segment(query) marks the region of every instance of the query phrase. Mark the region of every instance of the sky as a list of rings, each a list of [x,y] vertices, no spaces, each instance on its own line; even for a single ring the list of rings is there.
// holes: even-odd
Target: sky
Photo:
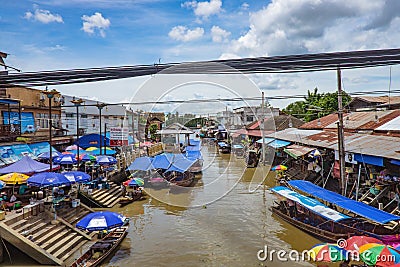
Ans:
[[[398,48],[400,41],[400,1],[394,0],[301,0],[244,1],[234,0],[181,1],[169,0],[26,0],[22,1],[2,1],[0,12],[0,51],[9,53],[5,63],[26,72],[35,71],[100,67],[196,61],[248,57],[270,56],[390,48]],[[332,71],[301,74],[259,74],[247,76],[268,96],[305,94],[317,86],[320,92],[333,92],[337,89],[336,73]],[[65,94],[109,102],[125,102],[135,98],[135,92],[152,77],[142,77],[103,82],[52,86]],[[355,70],[343,70],[343,88],[348,92],[399,89],[399,66]],[[197,90],[192,86],[180,95],[184,98],[208,98],[224,95],[223,91],[211,94],[209,90]],[[282,108],[296,99],[269,101],[273,106]]]

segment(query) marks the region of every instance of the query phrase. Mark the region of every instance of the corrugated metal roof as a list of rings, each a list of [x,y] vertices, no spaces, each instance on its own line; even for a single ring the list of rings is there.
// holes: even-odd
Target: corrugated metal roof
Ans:
[[[373,103],[388,104],[389,102],[389,97],[387,96],[360,96],[353,98],[352,102],[353,101],[358,100],[362,100]],[[390,103],[392,104],[396,104],[400,103],[400,96],[391,96],[390,99]]]
[[[316,148],[312,148],[298,145],[294,144],[292,144],[284,149],[285,153],[287,151],[297,157],[300,157],[307,154],[308,153],[314,150]]]
[[[329,125],[337,122],[338,120],[338,115],[336,114],[330,114],[328,115],[323,117],[306,123],[304,124],[300,127],[298,128],[305,129],[322,129]]]
[[[380,126],[380,120],[386,116],[394,112],[394,110],[390,110],[388,111],[383,111],[361,112],[357,112],[349,113],[343,117],[344,129],[357,130],[372,130]],[[336,129],[337,125],[336,122],[326,126],[325,128],[330,129]]]
[[[346,132],[344,140],[345,142],[345,151],[348,152],[377,156],[392,159],[400,159],[400,147],[392,144],[399,144],[400,138],[398,137],[371,135],[352,133]],[[302,135],[296,135],[294,129],[287,129],[267,136],[270,137],[279,138],[279,139],[298,143],[314,147],[321,147],[336,150],[338,150],[338,145],[337,132],[333,131],[301,130]]]
[[[400,131],[400,116],[398,116],[387,122],[385,123],[375,129],[375,130],[382,131]]]

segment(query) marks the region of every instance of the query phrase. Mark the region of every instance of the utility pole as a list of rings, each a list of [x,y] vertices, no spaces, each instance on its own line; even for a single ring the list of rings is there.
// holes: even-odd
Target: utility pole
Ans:
[[[342,92],[341,75],[341,71],[339,66],[337,69],[337,73],[338,95],[338,149],[339,155],[340,177],[340,182],[341,194],[344,195],[345,193],[345,154],[344,139],[343,118]]]
[[[265,167],[265,137],[264,132],[265,134],[264,127],[265,120],[264,107],[264,92],[262,92],[262,116],[260,124],[260,127],[262,135],[262,156],[263,164]]]

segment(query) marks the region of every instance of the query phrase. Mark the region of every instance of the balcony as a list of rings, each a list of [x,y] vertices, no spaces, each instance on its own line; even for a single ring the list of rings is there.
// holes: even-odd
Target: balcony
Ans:
[[[20,135],[20,129],[19,125],[6,125],[2,124],[4,125],[0,125],[0,141],[4,142],[7,141],[14,141],[16,137]]]

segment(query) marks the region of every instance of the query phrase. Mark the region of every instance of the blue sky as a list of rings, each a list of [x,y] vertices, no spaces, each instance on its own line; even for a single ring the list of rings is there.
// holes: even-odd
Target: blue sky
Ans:
[[[281,55],[386,48],[396,48],[400,42],[400,1],[392,0],[365,1],[361,0],[302,0],[245,1],[231,0],[180,1],[158,0],[44,0],[3,1],[0,13],[0,51],[10,53],[5,63],[25,71],[31,71],[144,64],[193,61],[226,58]],[[278,75],[264,74],[249,76],[268,95],[306,94],[307,90],[318,86],[321,92],[336,90],[336,76],[334,72]],[[133,93],[149,77],[88,84],[80,84],[54,87],[63,93],[114,102],[129,100]],[[374,69],[343,71],[344,87],[346,91],[379,90],[388,88],[389,66]],[[392,69],[392,88],[398,88],[399,68],[395,65]],[[272,102],[274,106],[283,107],[293,100]]]

